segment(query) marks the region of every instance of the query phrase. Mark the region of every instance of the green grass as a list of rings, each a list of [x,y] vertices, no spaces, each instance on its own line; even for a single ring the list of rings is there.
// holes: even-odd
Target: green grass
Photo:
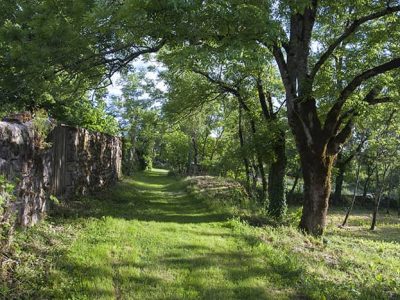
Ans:
[[[330,222],[324,240],[302,235],[294,227],[252,227],[232,217],[231,210],[212,210],[207,200],[186,192],[186,182],[168,176],[163,170],[153,170],[128,178],[109,190],[94,196],[70,203],[68,208],[61,211],[38,226],[17,234],[16,243],[17,262],[13,264],[12,282],[3,285],[3,298],[30,299],[400,299],[400,223],[395,216],[381,218],[377,232],[368,232],[368,216],[360,211],[350,218],[349,228],[338,229],[343,212],[334,210],[330,215]]]

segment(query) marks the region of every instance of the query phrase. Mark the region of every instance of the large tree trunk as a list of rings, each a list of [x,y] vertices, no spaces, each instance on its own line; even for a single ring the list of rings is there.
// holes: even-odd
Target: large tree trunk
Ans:
[[[268,211],[271,216],[278,218],[282,218],[286,211],[287,205],[286,206],[285,187],[285,174],[286,166],[285,139],[285,133],[281,130],[279,138],[274,148],[275,161],[271,164],[269,172],[268,189],[269,202]]]
[[[333,160],[333,156],[321,157],[316,157],[312,155],[301,153],[302,167],[304,183],[304,198],[302,218],[299,226],[301,230],[305,231],[307,233],[315,235],[320,235],[322,234],[326,224],[326,218],[328,209],[330,192],[331,190],[331,173]]]

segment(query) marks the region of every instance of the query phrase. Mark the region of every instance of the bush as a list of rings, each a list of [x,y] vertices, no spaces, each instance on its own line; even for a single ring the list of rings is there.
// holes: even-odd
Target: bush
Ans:
[[[46,140],[50,132],[53,130],[54,126],[49,118],[47,113],[45,110],[41,109],[37,111],[36,110],[35,116],[32,122],[34,130],[35,136],[34,142],[37,149],[46,149],[52,146],[50,143],[46,142]]]

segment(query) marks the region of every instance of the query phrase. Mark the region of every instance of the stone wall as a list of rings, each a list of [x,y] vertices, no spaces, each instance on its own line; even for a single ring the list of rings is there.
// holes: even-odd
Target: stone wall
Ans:
[[[43,215],[47,209],[51,194],[60,199],[66,199],[79,195],[83,195],[116,182],[121,174],[121,165],[122,147],[120,138],[103,134],[90,132],[84,129],[65,126],[57,126],[48,137],[50,145],[48,149],[39,149],[35,144],[35,137],[32,122],[23,123],[15,122],[0,122],[0,173],[5,175],[10,180],[16,183],[16,199],[15,208],[17,212],[17,220],[19,224],[26,226],[35,224]]]

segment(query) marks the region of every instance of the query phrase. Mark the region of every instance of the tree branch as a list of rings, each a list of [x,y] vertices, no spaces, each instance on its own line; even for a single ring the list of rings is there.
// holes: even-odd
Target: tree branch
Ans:
[[[108,76],[112,77],[111,76],[126,66],[135,59],[140,56],[144,54],[152,53],[157,52],[165,45],[166,41],[165,39],[162,39],[159,43],[154,46],[150,47],[135,47],[136,51],[129,54],[125,57],[121,59],[117,57],[109,59],[105,58],[104,57],[105,64],[110,65],[109,68],[109,72]]]
[[[259,101],[261,106],[264,117],[267,122],[271,119],[272,115],[270,110],[272,110],[272,106],[269,110],[266,99],[266,95],[265,95],[261,79],[259,77],[256,81],[257,88],[258,92]]]
[[[314,66],[310,75],[310,78],[313,79],[316,75],[322,66],[327,60],[330,56],[340,44],[342,42],[352,34],[362,25],[369,21],[400,11],[400,6],[389,7],[389,6],[384,9],[380,11],[367,15],[353,21],[345,30],[327,49],[320,57],[316,64]]]
[[[274,56],[278,66],[285,88],[287,89],[291,86],[291,82],[287,67],[287,63],[286,62],[283,54],[280,48],[276,45],[275,45],[273,46],[272,47],[272,52]],[[287,90],[286,92],[292,92]]]
[[[330,140],[328,144],[328,150],[330,154],[335,154],[339,152],[342,145],[350,136],[352,131],[353,125],[353,119],[351,118],[337,135],[330,139]]]
[[[226,92],[230,93],[235,96],[238,97],[240,96],[239,90],[235,88],[231,86],[230,86],[225,82],[221,80],[214,78],[208,73],[199,69],[195,68],[197,67],[192,67],[191,70],[195,73],[201,75],[206,78],[206,79],[212,83],[216,84],[220,87]]]
[[[386,72],[400,67],[400,58],[395,58],[390,61],[365,71],[356,77],[344,88],[340,94],[338,99],[329,111],[324,125],[324,130],[329,136],[333,134],[333,131],[338,121],[339,115],[343,106],[346,101],[355,90],[365,81],[376,76]],[[369,97],[375,99],[374,95],[370,95]],[[369,101],[373,104],[372,100]]]
[[[347,165],[361,150],[365,143],[368,139],[368,135],[366,134],[367,135],[363,136],[360,142],[357,146],[356,149],[353,150],[348,157],[344,159],[342,163],[343,165]]]

